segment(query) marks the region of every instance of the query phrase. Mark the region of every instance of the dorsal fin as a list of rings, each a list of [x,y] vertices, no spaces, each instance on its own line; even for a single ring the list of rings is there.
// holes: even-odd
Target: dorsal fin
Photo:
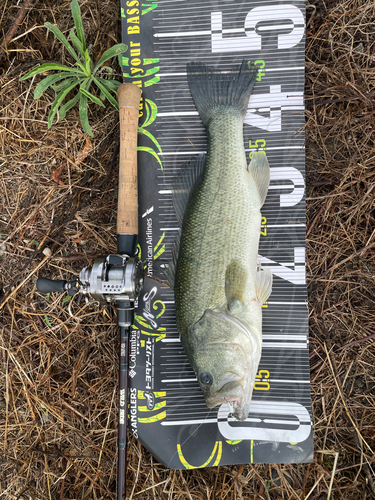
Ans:
[[[172,187],[173,206],[180,226],[181,227],[187,203],[193,188],[201,180],[205,165],[206,157],[203,153],[183,165],[180,174],[175,176],[173,180]]]

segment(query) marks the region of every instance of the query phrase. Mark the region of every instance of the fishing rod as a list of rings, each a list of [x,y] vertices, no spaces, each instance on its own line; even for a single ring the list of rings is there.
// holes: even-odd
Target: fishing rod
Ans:
[[[126,491],[127,444],[129,335],[134,316],[134,301],[139,296],[143,283],[143,265],[136,255],[137,251],[138,229],[138,185],[137,162],[137,142],[139,110],[141,91],[138,87],[130,83],[123,83],[118,90],[120,129],[119,179],[117,222],[117,254],[97,258],[94,262],[92,268],[84,267],[78,277],[71,280],[52,280],[44,278],[38,278],[36,285],[40,293],[61,292],[67,291],[69,295],[82,294],[89,294],[101,303],[107,304],[112,303],[117,307],[117,318],[120,329],[119,390],[118,456],[117,473],[117,500],[124,500]]]

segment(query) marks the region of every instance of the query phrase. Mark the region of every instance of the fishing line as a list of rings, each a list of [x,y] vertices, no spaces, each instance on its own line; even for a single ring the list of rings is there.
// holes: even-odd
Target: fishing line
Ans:
[[[198,426],[194,431],[194,432],[189,435],[180,445],[181,448],[197,433],[201,426],[205,424],[205,422],[201,422]],[[173,460],[174,458],[178,453],[177,449],[176,451],[172,456],[169,461],[167,467],[169,467],[169,465]],[[209,419],[207,418],[211,415],[210,414],[214,408],[210,408],[204,420]],[[184,429],[183,429],[178,433],[180,434]]]

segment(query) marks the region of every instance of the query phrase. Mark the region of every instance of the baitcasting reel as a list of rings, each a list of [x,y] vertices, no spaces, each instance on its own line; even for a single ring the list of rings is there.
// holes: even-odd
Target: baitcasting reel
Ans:
[[[89,294],[101,303],[116,303],[126,301],[133,301],[139,296],[143,283],[143,271],[142,262],[136,257],[130,257],[127,255],[116,254],[105,257],[100,257],[95,260],[91,269],[88,267],[84,267],[77,278],[70,280],[52,280],[45,278],[39,278],[36,284],[38,289],[41,293],[58,292],[63,292],[67,291],[69,295],[73,296],[77,293],[84,294]]]

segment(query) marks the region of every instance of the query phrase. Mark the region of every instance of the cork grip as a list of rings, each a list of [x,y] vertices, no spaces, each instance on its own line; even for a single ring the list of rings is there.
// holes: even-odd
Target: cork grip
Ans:
[[[137,164],[137,143],[138,129],[139,109],[141,94],[141,90],[135,85],[131,83],[124,83],[118,89],[118,94],[120,125],[120,142],[119,175],[118,207],[117,218],[117,234],[138,234],[138,187]]]

